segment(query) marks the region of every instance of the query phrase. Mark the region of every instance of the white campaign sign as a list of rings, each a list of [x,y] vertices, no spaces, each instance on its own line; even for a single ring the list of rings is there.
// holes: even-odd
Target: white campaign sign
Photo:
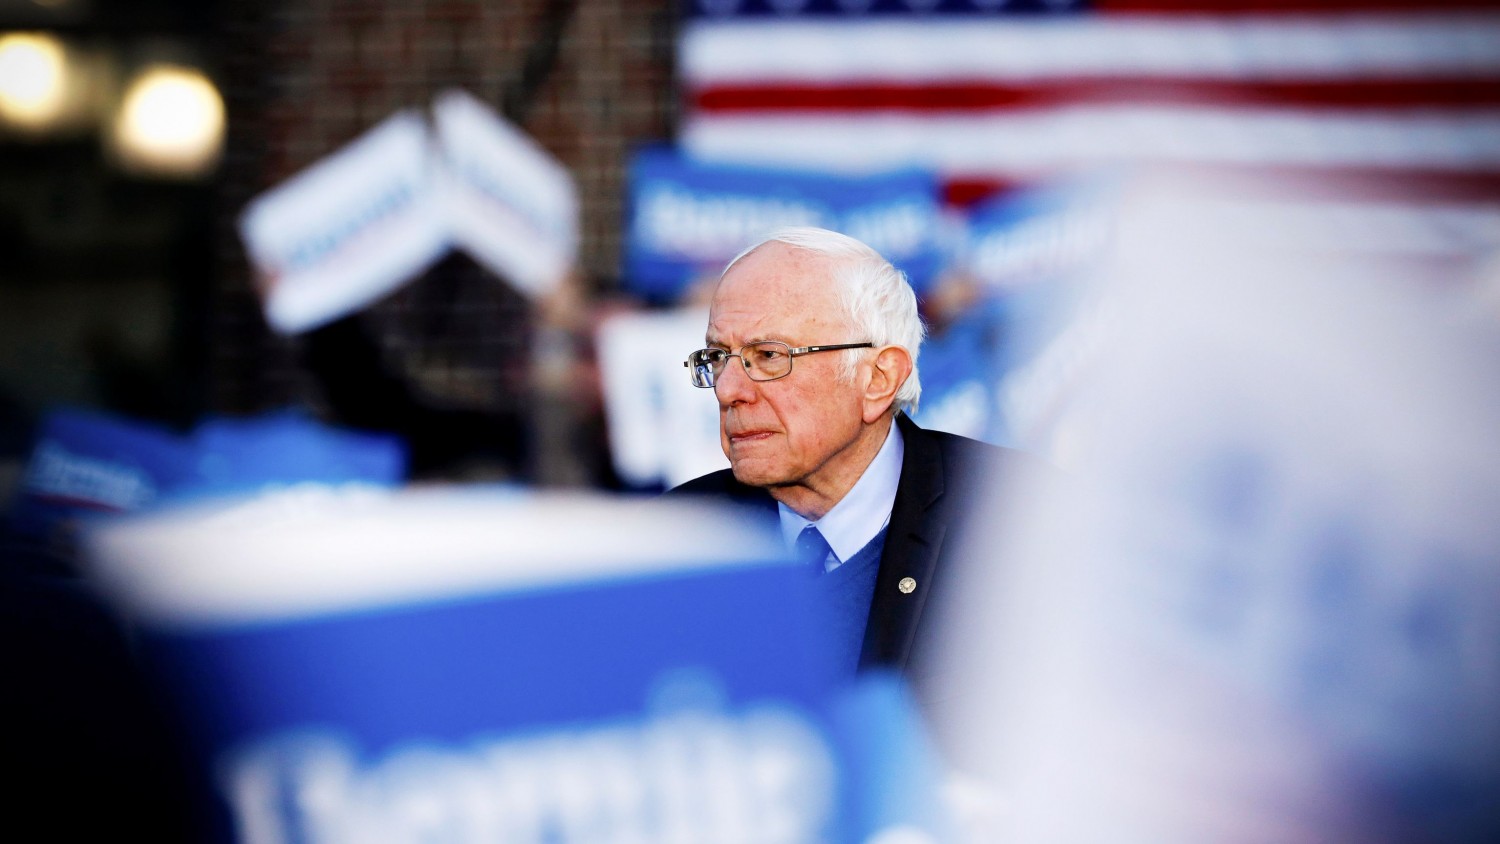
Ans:
[[[597,338],[610,448],[619,476],[633,485],[644,486],[661,483],[669,487],[730,465],[720,446],[717,405],[713,391],[696,388],[691,384],[688,370],[681,365],[691,351],[701,348],[708,314],[700,307],[662,313],[622,313],[602,323]]]
[[[570,173],[543,148],[480,101],[458,89],[442,93],[433,105],[435,138],[443,165],[440,181],[449,227],[456,244],[492,271],[534,296],[555,288],[576,255],[578,240],[578,197]]]
[[[434,126],[410,109],[396,113],[342,149],[254,199],[240,217],[240,232],[258,279],[268,323],[282,333],[298,333],[356,311],[419,275],[454,246],[459,246],[487,268],[532,297],[553,289],[577,257],[578,205],[575,185],[565,168],[527,136],[473,97],[456,90],[443,93],[434,105]]]
[[[286,334],[304,331],[358,309],[420,273],[447,250],[450,240],[432,174],[433,165],[425,122],[414,112],[402,111],[384,121],[341,150],[253,200],[240,218],[240,229],[250,260],[259,274],[266,317],[273,328]]]

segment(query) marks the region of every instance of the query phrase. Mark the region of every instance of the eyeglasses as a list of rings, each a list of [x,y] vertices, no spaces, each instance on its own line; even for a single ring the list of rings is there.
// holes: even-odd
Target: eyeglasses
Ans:
[[[793,348],[784,343],[773,341],[763,341],[744,345],[736,353],[721,349],[707,348],[693,352],[683,364],[690,369],[692,383],[698,388],[711,388],[722,374],[730,357],[739,357],[749,378],[755,381],[769,381],[782,378],[791,373],[793,357],[819,352],[874,347],[872,342],[809,346]]]

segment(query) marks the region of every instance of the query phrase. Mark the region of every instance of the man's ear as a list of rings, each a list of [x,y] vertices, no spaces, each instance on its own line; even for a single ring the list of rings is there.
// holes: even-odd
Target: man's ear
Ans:
[[[886,413],[894,401],[896,393],[913,372],[913,362],[910,354],[904,347],[891,345],[879,349],[871,364],[870,376],[866,384],[863,397],[864,405],[863,417],[866,424],[873,423]]]

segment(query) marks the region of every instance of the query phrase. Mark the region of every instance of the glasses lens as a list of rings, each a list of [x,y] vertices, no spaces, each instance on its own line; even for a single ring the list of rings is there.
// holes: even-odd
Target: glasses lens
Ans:
[[[749,375],[754,380],[765,381],[783,377],[790,372],[792,360],[789,347],[785,344],[777,342],[763,342],[748,345],[742,349],[741,353],[746,363]]]
[[[702,388],[708,388],[714,385],[715,378],[722,370],[728,355],[722,350],[714,349],[704,349],[692,353],[689,357],[689,368],[694,386]]]

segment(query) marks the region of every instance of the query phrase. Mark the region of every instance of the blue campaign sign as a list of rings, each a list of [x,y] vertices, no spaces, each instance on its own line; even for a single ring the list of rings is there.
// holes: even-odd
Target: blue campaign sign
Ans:
[[[31,535],[45,535],[60,523],[83,515],[133,512],[171,501],[303,483],[395,485],[405,480],[406,454],[404,443],[396,436],[339,430],[292,411],[245,418],[215,418],[204,422],[187,436],[144,422],[93,411],[62,409],[50,413],[42,423],[11,517],[16,530]]]
[[[42,420],[17,497],[12,516],[13,525],[19,532],[43,536],[61,523],[85,514],[127,512],[147,507],[189,483],[195,470],[194,452],[187,439],[167,429],[130,419],[76,409],[57,409]]]
[[[819,226],[843,232],[869,244],[907,274],[919,292],[933,280],[942,264],[937,239],[941,190],[933,173],[908,169],[853,178],[801,171],[717,164],[694,160],[667,148],[653,147],[640,151],[632,162],[626,267],[627,285],[639,294],[657,301],[671,301],[698,278],[718,273],[727,261],[775,227],[789,225]]]
[[[326,484],[359,483],[389,486],[401,483],[405,479],[406,451],[403,442],[395,435],[358,432],[331,427],[291,410],[246,418],[212,418],[199,425],[192,436],[198,457],[198,474],[189,494],[216,494],[250,491],[268,486],[309,482]]]
[[[1005,192],[971,209],[967,219],[966,234],[961,250],[961,262],[968,272],[987,286],[1003,293],[1033,283],[1073,274],[1094,264],[1102,257],[1112,239],[1113,227],[1109,200],[1113,179],[1106,174]]]
[[[944,403],[929,410],[924,395],[924,412],[940,417],[925,424],[1018,448],[1036,448],[1028,434],[1067,388],[1080,353],[1074,347],[1088,341],[1088,330],[1070,330],[1086,312],[1079,298],[1083,283],[1107,256],[1114,237],[1117,175],[1109,171],[1004,192],[970,209],[955,247],[954,268],[980,286],[982,304],[924,350],[922,361],[924,394],[931,369],[935,400]],[[971,372],[975,364],[986,367],[984,376]],[[982,413],[987,424],[979,428],[975,418]]]
[[[223,825],[209,840],[535,842],[632,841],[863,842],[899,829],[934,834],[943,821],[933,760],[911,703],[891,680],[850,687],[853,664],[837,664],[825,605],[771,530],[706,503],[478,490],[411,490],[393,493],[272,494],[240,504],[215,502],[100,525],[88,543],[97,579],[139,622],[145,651],[168,677]]]
[[[1001,302],[991,300],[978,304],[924,343],[919,360],[922,394],[916,420],[921,426],[1004,445],[1009,444],[996,400],[995,387],[1003,376],[1007,310]]]

